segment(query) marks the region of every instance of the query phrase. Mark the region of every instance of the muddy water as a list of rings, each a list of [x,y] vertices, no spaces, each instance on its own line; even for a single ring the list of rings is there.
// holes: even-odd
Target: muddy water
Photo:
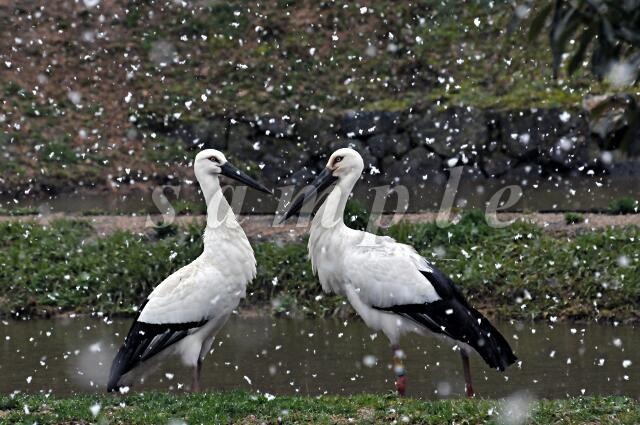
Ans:
[[[225,327],[214,344],[214,352],[205,361],[203,372],[203,387],[208,390],[240,389],[278,394],[349,394],[365,392],[386,393],[393,389],[393,374],[390,368],[391,354],[385,337],[369,330],[360,321],[306,320],[299,321],[267,318],[234,318]],[[640,328],[628,326],[528,323],[499,323],[498,327],[512,344],[522,362],[503,373],[488,369],[477,355],[472,358],[472,369],[478,394],[484,397],[501,397],[524,390],[537,397],[561,397],[585,394],[623,394],[636,397],[640,395]],[[0,324],[0,392],[6,394],[16,391],[62,394],[103,391],[110,362],[129,325],[129,320],[116,320],[112,323],[88,318],[4,322]],[[435,339],[410,336],[403,340],[409,379],[408,395],[423,398],[456,397],[463,395],[464,386],[459,356],[448,346]],[[135,388],[180,391],[188,390],[190,372],[172,361],[149,377],[145,383]]]

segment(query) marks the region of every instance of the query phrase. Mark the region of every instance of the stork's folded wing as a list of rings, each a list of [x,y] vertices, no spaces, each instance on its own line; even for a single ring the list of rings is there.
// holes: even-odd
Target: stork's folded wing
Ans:
[[[412,304],[433,302],[440,298],[431,282],[422,274],[421,270],[431,270],[431,265],[410,246],[398,243],[386,237],[384,242],[373,246],[361,246],[349,250],[344,259],[344,265],[349,283],[357,291],[361,300],[370,306],[385,307],[401,304]]]

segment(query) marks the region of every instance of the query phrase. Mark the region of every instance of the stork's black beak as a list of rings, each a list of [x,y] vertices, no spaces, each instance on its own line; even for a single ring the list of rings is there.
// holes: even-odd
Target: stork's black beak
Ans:
[[[317,194],[322,192],[334,183],[338,178],[332,175],[333,171],[326,167],[315,179],[312,183],[303,190],[292,203],[288,210],[279,222],[281,224],[289,218],[299,212],[305,204],[315,199]]]
[[[248,175],[229,163],[227,162],[220,166],[221,174],[244,184],[255,189],[268,194],[273,195],[273,191],[267,188],[258,182]]]

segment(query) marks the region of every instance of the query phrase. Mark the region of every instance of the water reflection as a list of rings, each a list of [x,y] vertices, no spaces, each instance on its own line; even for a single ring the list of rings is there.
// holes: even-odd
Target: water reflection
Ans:
[[[359,321],[307,320],[300,321],[265,318],[242,318],[234,317],[223,330],[214,344],[214,353],[204,362],[203,387],[209,390],[241,389],[279,394],[348,394],[365,392],[386,393],[393,389],[393,374],[390,369],[391,353],[384,335],[372,332]],[[535,397],[563,397],[571,395],[620,394],[635,396],[640,393],[637,370],[640,365],[638,329],[632,326],[558,324],[500,323],[499,326],[523,362],[504,373],[488,370],[478,356],[471,358],[477,394],[484,397],[504,397],[523,390]],[[103,391],[110,362],[129,325],[129,320],[101,321],[95,319],[77,318],[56,320],[4,321],[0,327],[0,391],[5,394],[15,391],[67,393]],[[409,379],[408,396],[430,398],[464,396],[464,387],[459,356],[436,339],[414,336],[403,339]],[[185,391],[190,381],[190,372],[175,362],[163,367],[136,389],[152,389]]]

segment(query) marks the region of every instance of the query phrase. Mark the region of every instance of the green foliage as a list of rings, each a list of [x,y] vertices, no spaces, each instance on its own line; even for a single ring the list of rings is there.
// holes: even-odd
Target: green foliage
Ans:
[[[330,297],[326,302],[316,303],[314,299],[322,294],[320,286],[312,272],[307,252],[306,246],[302,244],[278,244],[270,242],[264,243],[254,244],[254,250],[257,263],[257,276],[249,287],[250,296],[246,303],[252,306],[261,305],[270,305],[276,314],[286,314],[325,315],[333,313],[336,307]]]
[[[157,237],[161,239],[170,236],[175,236],[178,232],[178,226],[174,224],[167,224],[165,225],[153,227]]]
[[[582,67],[588,53],[590,54],[591,71],[598,80],[605,80],[615,88],[624,88],[633,84],[637,81],[640,70],[640,0],[543,0],[535,17],[531,21],[529,29],[529,40],[534,41],[550,16],[549,37],[553,63],[553,77],[557,80],[565,55],[571,54],[566,69],[570,76]],[[637,140],[637,133],[640,128],[640,111],[634,98],[630,98],[625,115],[627,126],[622,143],[622,149],[630,154],[636,154],[640,151]],[[609,102],[605,102],[601,107],[606,107]]]
[[[582,214],[573,212],[567,212],[564,215],[566,225],[570,225],[582,223],[586,220]]]
[[[591,50],[591,68],[597,77],[603,78],[613,63],[623,61],[628,62],[632,71],[637,75],[640,62],[640,1],[636,0],[621,1],[617,0],[579,0],[575,1],[561,0],[545,0],[530,23],[529,34],[530,41],[534,41],[550,16],[549,35],[553,57],[553,65],[554,77],[557,77],[562,61],[563,56],[569,48],[571,40],[577,40],[567,69],[569,74],[573,74],[582,64],[588,51]]]
[[[15,82],[13,81],[9,81],[5,84],[3,92],[6,97],[10,97],[15,96],[23,92],[23,90],[21,86]]]
[[[135,8],[131,10],[127,10],[124,23],[126,27],[131,28],[135,28],[138,24],[140,20],[141,16],[139,9],[136,6]]]
[[[52,162],[58,162],[64,164],[73,164],[79,160],[71,147],[70,147],[68,142],[53,141],[45,144],[41,151],[40,156],[43,161]]]
[[[185,162],[190,155],[185,148],[184,142],[176,138],[159,136],[155,139],[149,139],[144,141],[144,156],[145,160],[158,164],[172,164]]]
[[[366,230],[370,219],[370,214],[368,209],[359,201],[354,199],[348,200],[345,208],[343,220],[350,227],[354,229],[361,230]]]
[[[191,228],[183,229],[179,234],[158,240],[121,231],[113,234],[106,238],[96,239],[89,224],[81,221],[55,221],[48,228],[32,223],[0,223],[0,233],[5,244],[0,251],[0,307],[3,312],[14,311],[38,312],[56,310],[78,310],[91,311],[130,312],[151,289],[177,268],[191,261],[201,252],[202,244],[198,232]]]
[[[176,214],[180,215],[193,214],[205,214],[207,211],[206,205],[200,200],[196,201],[185,199],[176,199],[172,204]]]
[[[448,228],[443,228],[434,223],[413,224],[405,222],[401,222],[387,230],[387,234],[400,242],[411,244],[419,250],[432,246],[440,246],[451,245],[456,246],[480,244],[492,238],[499,238],[510,237],[522,233],[540,236],[540,229],[533,225],[521,222],[517,222],[507,228],[497,229],[488,225],[484,214],[481,210],[474,210],[462,216],[458,222]]]
[[[624,197],[615,200],[610,203],[608,210],[609,213],[618,215],[631,214],[638,213],[638,201],[628,197]]]
[[[400,241],[410,244],[453,278],[474,305],[505,317],[528,319],[540,319],[552,316],[582,319],[624,320],[638,317],[640,301],[640,258],[633,242],[640,239],[640,228],[632,227],[580,234],[570,239],[553,237],[531,224],[517,223],[501,230],[490,227],[479,212],[463,216],[457,224],[442,229],[433,223],[415,224],[400,223],[384,232]],[[202,251],[201,229],[197,227],[173,228],[169,232],[148,236],[120,232],[98,239],[86,222],[56,221],[46,228],[34,223],[0,222],[0,236],[5,243],[0,248],[0,314],[18,311],[38,315],[59,311],[130,313],[151,290],[168,275],[197,257]],[[243,306],[252,308],[270,306],[277,314],[326,316],[344,312],[343,297],[324,294],[312,272],[305,243],[258,242],[253,244],[257,262],[257,276],[249,286]],[[623,257],[628,258],[623,267],[618,260]]]
[[[78,395],[66,398],[21,395],[0,397],[2,419],[8,423],[66,424],[73,423],[95,423],[160,424],[176,422],[197,423],[295,423],[340,424],[403,423],[437,424],[446,423],[480,424],[509,423],[510,414],[501,400],[474,399],[444,400],[429,401],[391,396],[366,394],[347,396],[324,396],[320,397],[281,395],[269,400],[264,396],[240,391],[178,395],[169,393],[150,392],[120,396],[102,394]],[[562,424],[575,425],[587,423],[610,424],[636,424],[640,422],[640,404],[631,398],[616,396],[602,397],[583,397],[558,400],[541,400],[533,402],[527,424]],[[93,417],[91,406],[97,404],[101,407],[97,418]]]
[[[489,307],[495,313],[506,317],[539,318],[557,317],[614,319],[633,316],[637,308],[628,304],[624,297],[630,297],[635,305],[640,301],[640,271],[638,267],[638,255],[634,250],[632,241],[640,235],[640,228],[633,227],[580,234],[569,240],[556,238],[543,232],[532,224],[516,223],[504,229],[495,229],[486,224],[480,213],[462,217],[458,224],[443,229],[432,223],[414,224],[401,223],[387,232],[398,240],[412,245],[427,257],[433,259],[437,266],[452,277],[475,305]],[[630,268],[617,267],[617,260],[623,256],[632,259]]]

